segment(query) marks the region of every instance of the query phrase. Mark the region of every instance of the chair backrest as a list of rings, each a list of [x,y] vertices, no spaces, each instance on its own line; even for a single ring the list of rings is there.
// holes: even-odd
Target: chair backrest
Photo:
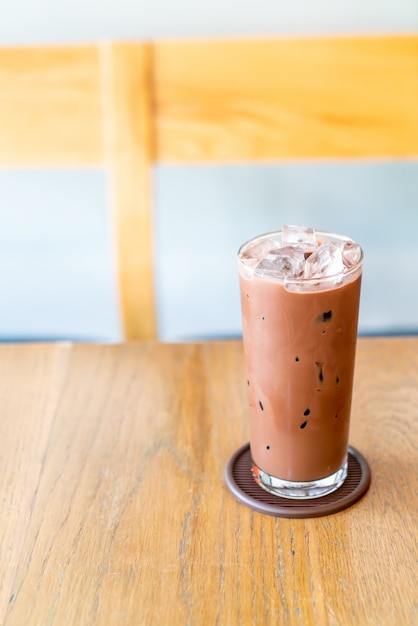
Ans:
[[[323,159],[405,158],[418,155],[418,36],[397,36],[285,38],[189,41],[166,41],[30,48],[0,48],[0,166],[101,166],[108,169],[115,227],[121,304],[126,339],[156,338],[157,334],[154,291],[151,175],[153,162],[197,163]]]

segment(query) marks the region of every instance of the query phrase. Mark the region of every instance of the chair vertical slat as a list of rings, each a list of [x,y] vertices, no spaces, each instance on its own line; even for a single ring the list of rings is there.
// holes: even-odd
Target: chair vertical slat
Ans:
[[[101,49],[103,104],[103,119],[105,142],[105,157],[110,175],[111,197],[115,229],[120,293],[125,338],[129,340],[154,339],[157,335],[153,280],[152,207],[151,174],[153,155],[153,139],[151,77],[152,49],[148,44],[121,43],[117,44],[102,44]]]

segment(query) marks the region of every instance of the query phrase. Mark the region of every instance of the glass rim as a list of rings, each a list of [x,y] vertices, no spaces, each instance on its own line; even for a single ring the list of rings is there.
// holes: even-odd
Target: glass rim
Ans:
[[[267,275],[261,271],[257,271],[257,268],[251,268],[251,266],[246,264],[241,255],[245,247],[259,239],[262,239],[283,234],[283,230],[269,231],[251,238],[240,245],[237,254],[238,261],[246,268],[258,277],[264,278],[288,284],[296,284],[313,285],[335,279],[342,276],[350,276],[361,268],[364,258],[364,252],[362,247],[358,242],[347,236],[334,233],[327,231],[315,229],[315,234],[325,236],[331,240],[334,238],[341,241],[352,242],[359,246],[360,252],[360,258],[353,266],[342,271],[320,278],[302,278],[282,277],[271,275]]]

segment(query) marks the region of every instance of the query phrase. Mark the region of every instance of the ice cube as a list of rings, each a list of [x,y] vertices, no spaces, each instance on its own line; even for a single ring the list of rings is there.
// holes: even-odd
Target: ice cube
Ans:
[[[297,244],[305,249],[314,250],[317,246],[317,241],[315,232],[313,228],[309,227],[294,225],[283,225],[282,230],[282,242],[283,246]]]
[[[244,250],[241,254],[241,258],[249,265],[253,265],[259,263],[261,259],[267,257],[270,253],[273,254],[279,249],[279,243],[271,238],[267,238],[256,241],[251,245]],[[254,261],[255,263],[250,262]]]
[[[257,268],[257,272],[260,272],[265,275],[280,278],[286,277],[289,278],[297,278],[302,277],[305,260],[304,250],[298,246],[285,246],[269,254],[258,263]]]
[[[345,267],[343,262],[342,253],[342,247],[333,242],[328,242],[319,246],[306,260],[304,270],[304,279],[324,278],[338,274],[344,271]]]
[[[360,245],[352,241],[347,241],[344,246],[342,252],[342,258],[344,265],[348,268],[354,267],[361,259],[361,250]]]

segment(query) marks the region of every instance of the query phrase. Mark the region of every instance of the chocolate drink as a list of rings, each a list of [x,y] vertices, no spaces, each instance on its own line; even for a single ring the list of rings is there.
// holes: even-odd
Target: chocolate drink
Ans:
[[[272,477],[298,482],[316,481],[332,475],[346,465],[361,278],[361,249],[346,239],[317,232],[318,243],[302,245],[303,261],[299,255],[296,265],[280,264],[277,272],[277,258],[283,249],[288,250],[279,233],[263,237],[261,249],[274,240],[279,248],[267,252],[273,260],[271,267],[251,251],[252,242],[243,246],[240,252],[240,282],[244,347],[246,363],[249,409],[250,443],[256,481],[259,468]],[[311,253],[330,245],[333,252],[336,240],[336,256],[344,257],[344,245],[348,249],[347,263],[319,269],[313,254],[308,272],[305,268]],[[299,248],[297,241],[289,246]],[[260,237],[256,246],[260,251]]]

